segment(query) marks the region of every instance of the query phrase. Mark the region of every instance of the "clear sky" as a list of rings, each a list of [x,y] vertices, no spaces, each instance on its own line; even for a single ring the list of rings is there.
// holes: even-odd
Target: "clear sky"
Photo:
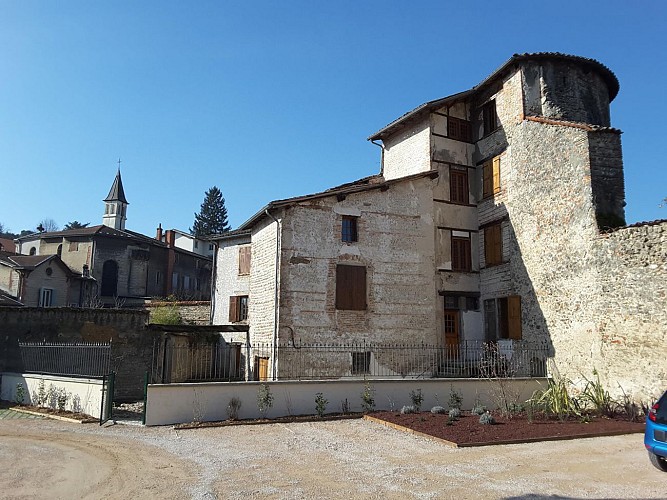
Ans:
[[[516,53],[556,51],[595,58],[615,72],[622,87],[611,108],[612,125],[623,130],[628,223],[667,217],[667,209],[658,206],[667,195],[667,171],[664,158],[667,66],[667,1],[590,1],[530,2],[370,1],[64,1],[0,0],[0,222],[9,230],[33,229],[42,218],[52,218],[61,226],[72,220],[101,224],[104,198],[112,185],[119,157],[128,206],[127,228],[153,236],[156,226],[188,230],[208,188],[216,184],[224,194],[231,224],[234,229],[271,200],[315,192],[379,172],[380,150],[365,138],[422,102],[470,89]]]

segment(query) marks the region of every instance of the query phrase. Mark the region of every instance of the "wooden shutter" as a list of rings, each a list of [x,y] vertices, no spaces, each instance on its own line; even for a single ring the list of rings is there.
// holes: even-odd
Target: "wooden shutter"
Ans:
[[[337,265],[336,270],[336,309],[343,310],[366,310],[366,268],[363,266]]]
[[[245,275],[250,274],[251,250],[251,246],[239,247],[239,260],[238,275]]]
[[[230,296],[229,307],[229,322],[235,322],[239,321],[239,296]]]
[[[469,200],[468,195],[468,177],[466,171],[452,169],[450,172],[450,200],[454,203],[468,204]]]
[[[492,183],[493,186],[492,191],[494,194],[500,192],[500,157],[498,156],[493,159],[493,178]]]
[[[452,237],[452,270],[465,271],[469,271],[471,268],[471,260],[470,239],[468,238]]]
[[[521,296],[508,296],[508,316],[509,338],[515,340],[521,340],[522,336],[521,307]]]
[[[502,237],[501,224],[499,223],[488,227],[484,231],[484,236],[485,262],[486,266],[502,263]]]
[[[493,161],[488,159],[483,165],[483,197],[487,197],[493,195]]]

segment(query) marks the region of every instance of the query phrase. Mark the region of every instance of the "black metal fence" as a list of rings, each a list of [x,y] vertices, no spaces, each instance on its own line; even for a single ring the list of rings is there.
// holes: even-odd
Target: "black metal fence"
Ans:
[[[70,376],[103,377],[111,371],[111,343],[19,343],[23,369],[27,373],[36,373],[53,375]]]
[[[285,380],[312,380],[354,378],[423,378],[449,377],[470,378],[503,378],[547,376],[548,344],[523,341],[502,341],[496,342],[466,341],[450,345],[361,343],[339,344],[303,344],[239,343],[231,344],[222,341],[212,344],[165,345],[154,350],[152,383],[161,383],[230,380],[266,380],[274,378]]]

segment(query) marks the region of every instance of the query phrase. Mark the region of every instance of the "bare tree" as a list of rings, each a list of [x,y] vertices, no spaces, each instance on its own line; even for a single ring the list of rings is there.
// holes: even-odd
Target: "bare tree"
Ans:
[[[58,231],[59,227],[57,223],[51,218],[45,218],[40,221],[37,227],[38,232],[51,232]]]

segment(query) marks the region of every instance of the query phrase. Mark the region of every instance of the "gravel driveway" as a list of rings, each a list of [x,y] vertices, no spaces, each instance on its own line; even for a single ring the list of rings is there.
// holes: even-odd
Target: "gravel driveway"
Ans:
[[[478,448],[457,449],[361,420],[180,430],[123,425],[103,427],[46,420],[4,420],[0,422],[0,498],[274,498],[554,498],[667,498],[667,474],[655,470],[649,463],[640,434],[612,437]]]

